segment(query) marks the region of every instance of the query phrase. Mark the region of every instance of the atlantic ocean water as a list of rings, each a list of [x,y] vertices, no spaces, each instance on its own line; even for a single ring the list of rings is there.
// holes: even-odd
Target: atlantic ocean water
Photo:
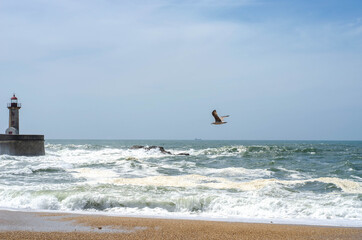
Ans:
[[[362,142],[312,141],[204,141],[136,140],[47,140],[45,145],[46,156],[32,157],[0,155],[0,208],[12,210],[70,212],[128,216],[219,220],[224,221],[261,222],[362,227]],[[131,149],[132,145],[162,146],[173,155],[163,153],[158,149]],[[180,153],[188,153],[189,155],[176,155]]]

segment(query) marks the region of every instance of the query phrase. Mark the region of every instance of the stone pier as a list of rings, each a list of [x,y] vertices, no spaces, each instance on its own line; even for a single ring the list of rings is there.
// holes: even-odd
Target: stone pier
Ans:
[[[4,154],[22,156],[36,156],[45,155],[44,142],[44,135],[18,135],[0,134],[0,154]]]

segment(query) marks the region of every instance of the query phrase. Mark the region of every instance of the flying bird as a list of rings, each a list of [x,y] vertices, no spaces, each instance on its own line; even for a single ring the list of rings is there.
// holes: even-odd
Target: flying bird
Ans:
[[[213,109],[212,114],[215,119],[215,122],[211,123],[217,125],[228,123],[226,122],[223,121],[225,117],[229,117],[229,115],[224,116],[220,117],[218,115],[215,109],[214,111]]]

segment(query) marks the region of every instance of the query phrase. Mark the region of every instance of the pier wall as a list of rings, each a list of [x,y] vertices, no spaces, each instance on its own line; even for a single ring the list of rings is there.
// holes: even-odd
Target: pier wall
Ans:
[[[45,155],[44,140],[44,135],[14,135],[0,134],[0,154],[4,154],[22,156],[36,156]]]

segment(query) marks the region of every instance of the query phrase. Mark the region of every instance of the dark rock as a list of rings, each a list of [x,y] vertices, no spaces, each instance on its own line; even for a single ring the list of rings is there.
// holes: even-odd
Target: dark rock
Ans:
[[[189,156],[191,154],[187,153],[179,153],[175,155],[180,155]]]
[[[146,150],[157,149],[162,153],[172,155],[182,155],[187,156],[191,154],[185,153],[173,154],[169,151],[167,151],[163,148],[165,147],[159,146],[148,146],[150,147],[139,145],[135,145],[130,148],[131,149],[144,149]]]
[[[131,149],[137,149],[146,148],[143,146],[139,145],[135,145],[130,148]]]

